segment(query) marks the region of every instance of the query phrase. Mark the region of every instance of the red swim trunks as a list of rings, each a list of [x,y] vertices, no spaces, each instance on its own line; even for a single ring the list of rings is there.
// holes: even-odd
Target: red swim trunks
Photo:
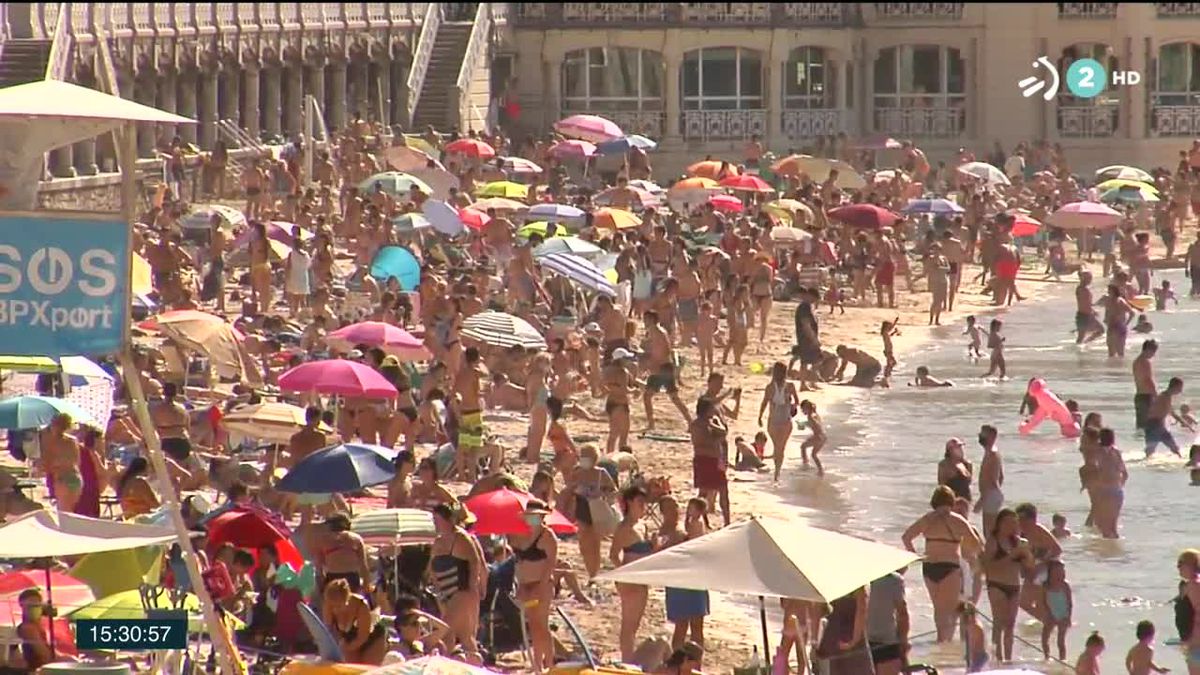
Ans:
[[[876,286],[893,286],[896,269],[894,262],[889,262],[883,264],[877,268],[874,281]]]
[[[1018,274],[1020,265],[1016,260],[1004,260],[995,263],[995,269],[994,273],[996,277],[1008,280],[1015,280]]]
[[[719,490],[725,488],[727,484],[727,478],[721,458],[708,456],[694,456],[693,461],[693,482],[696,490]]]

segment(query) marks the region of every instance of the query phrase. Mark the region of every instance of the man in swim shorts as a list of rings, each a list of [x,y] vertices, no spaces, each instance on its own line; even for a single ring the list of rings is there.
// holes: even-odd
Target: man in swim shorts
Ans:
[[[1146,428],[1146,416],[1157,390],[1153,369],[1153,359],[1157,352],[1158,346],[1156,340],[1150,339],[1143,342],[1140,354],[1134,360],[1132,370],[1135,387],[1135,393],[1133,402],[1135,414],[1135,428],[1140,430]]]
[[[486,373],[481,363],[481,358],[478,348],[470,347],[463,352],[463,364],[454,382],[454,390],[460,401],[459,427],[457,437],[457,450],[460,456],[456,464],[467,473],[467,480],[473,480],[479,468],[477,458],[483,447],[486,434],[482,413],[481,392],[481,380]]]
[[[1174,409],[1174,397],[1182,393],[1183,387],[1183,380],[1176,377],[1170,380],[1166,389],[1153,399],[1146,413],[1145,434],[1145,452],[1147,457],[1151,456],[1155,451],[1160,443],[1165,445],[1175,454],[1182,457],[1180,448],[1165,424],[1169,416],[1182,424],[1182,420]]]
[[[982,425],[977,439],[983,450],[983,458],[980,465],[979,478],[979,490],[980,498],[975,507],[975,511],[982,514],[982,528],[985,539],[991,537],[996,518],[1004,503],[1004,496],[1001,489],[1004,481],[1003,460],[995,446],[998,434],[997,429],[990,425]]]
[[[644,313],[643,318],[646,329],[646,341],[645,364],[648,374],[646,386],[643,396],[643,402],[647,419],[647,430],[651,432],[654,428],[653,398],[656,393],[665,391],[680,413],[683,419],[690,423],[692,418],[679,396],[675,362],[675,354],[671,339],[660,324],[657,312],[651,310]]]
[[[873,387],[883,368],[879,360],[861,350],[840,344],[837,348],[837,355],[842,360],[835,377],[839,379],[843,377],[847,365],[853,363],[856,368],[854,376],[847,384],[858,387],[869,388]]]

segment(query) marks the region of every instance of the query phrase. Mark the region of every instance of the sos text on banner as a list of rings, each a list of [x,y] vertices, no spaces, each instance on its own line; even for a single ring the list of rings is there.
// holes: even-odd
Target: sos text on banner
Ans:
[[[63,356],[70,355],[103,355],[120,351],[129,314],[129,236],[127,224],[117,215],[68,212],[32,212],[28,213],[0,213],[0,351],[13,355]]]

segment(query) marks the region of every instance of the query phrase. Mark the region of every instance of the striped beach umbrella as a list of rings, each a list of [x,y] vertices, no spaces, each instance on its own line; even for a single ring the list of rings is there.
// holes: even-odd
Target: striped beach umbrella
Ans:
[[[615,122],[599,116],[582,114],[570,116],[554,124],[555,131],[566,136],[594,143],[604,142],[621,138],[625,135],[619,126]]]
[[[575,236],[553,237],[545,241],[532,252],[535,257],[545,256],[551,254],[567,254],[585,258],[590,258],[606,253],[603,249],[590,242]]]
[[[603,155],[625,154],[635,147],[647,151],[654,150],[657,146],[656,142],[644,136],[635,134],[625,137],[597,144],[598,152]]]
[[[557,143],[549,148],[548,153],[553,156],[559,159],[581,159],[591,157],[597,153],[597,147],[590,142],[582,140],[565,140]]]
[[[948,199],[912,199],[900,210],[905,213],[957,214],[966,211],[960,206]]]
[[[485,311],[467,318],[462,325],[461,335],[495,347],[506,348],[517,346],[536,349],[545,349],[547,345],[544,338],[538,330],[521,318],[503,312]]]
[[[612,297],[616,296],[616,289],[601,270],[587,259],[567,253],[550,253],[537,258],[537,262],[545,268],[560,274],[583,287]]]
[[[543,168],[534,162],[520,157],[510,157],[503,157],[500,166],[501,170],[509,174],[522,175],[535,175],[543,172]]]

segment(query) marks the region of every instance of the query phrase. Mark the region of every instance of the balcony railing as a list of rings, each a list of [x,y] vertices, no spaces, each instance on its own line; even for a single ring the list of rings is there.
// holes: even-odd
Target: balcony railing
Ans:
[[[619,26],[634,28],[672,26],[734,27],[753,26],[771,27],[846,26],[858,20],[857,7],[837,3],[563,3],[516,3],[511,6],[516,25],[532,27]]]
[[[959,136],[963,133],[965,125],[965,109],[961,107],[903,108],[881,108],[877,106],[874,112],[874,123],[875,131],[893,136],[923,138],[951,138]]]
[[[1111,19],[1116,17],[1118,3],[1058,3],[1058,15],[1060,19]]]
[[[1194,18],[1200,15],[1200,3],[1155,3],[1158,18]]]
[[[1151,121],[1153,135],[1161,137],[1192,137],[1200,135],[1200,105],[1153,105]]]
[[[768,111],[764,109],[747,109],[743,110],[687,111],[682,113],[682,136],[689,140],[734,139],[748,138],[753,135],[765,135],[767,131],[767,121]]]
[[[1118,108],[1111,106],[1063,106],[1059,105],[1057,113],[1057,125],[1060,136],[1068,138],[1100,138],[1113,136],[1116,132],[1118,121]]]
[[[683,3],[682,18],[685,23],[704,23],[730,25],[755,25],[770,24],[771,16],[771,3]]]
[[[785,109],[782,113],[782,130],[785,137],[796,140],[835,135],[844,131],[844,115],[842,110],[836,109]]]
[[[605,111],[592,108],[568,108],[563,109],[559,118],[579,114],[598,114],[614,122],[627,134],[638,134],[654,139],[662,139],[666,132],[666,115],[664,111],[644,110]]]
[[[875,18],[879,20],[892,21],[925,20],[961,20],[965,3],[874,3]]]
[[[646,22],[660,23],[666,19],[666,3],[564,3],[561,7],[561,19],[565,23],[610,24],[634,24]],[[543,14],[547,13],[545,9],[549,3],[519,3],[518,8],[519,12],[534,5],[540,6]]]

